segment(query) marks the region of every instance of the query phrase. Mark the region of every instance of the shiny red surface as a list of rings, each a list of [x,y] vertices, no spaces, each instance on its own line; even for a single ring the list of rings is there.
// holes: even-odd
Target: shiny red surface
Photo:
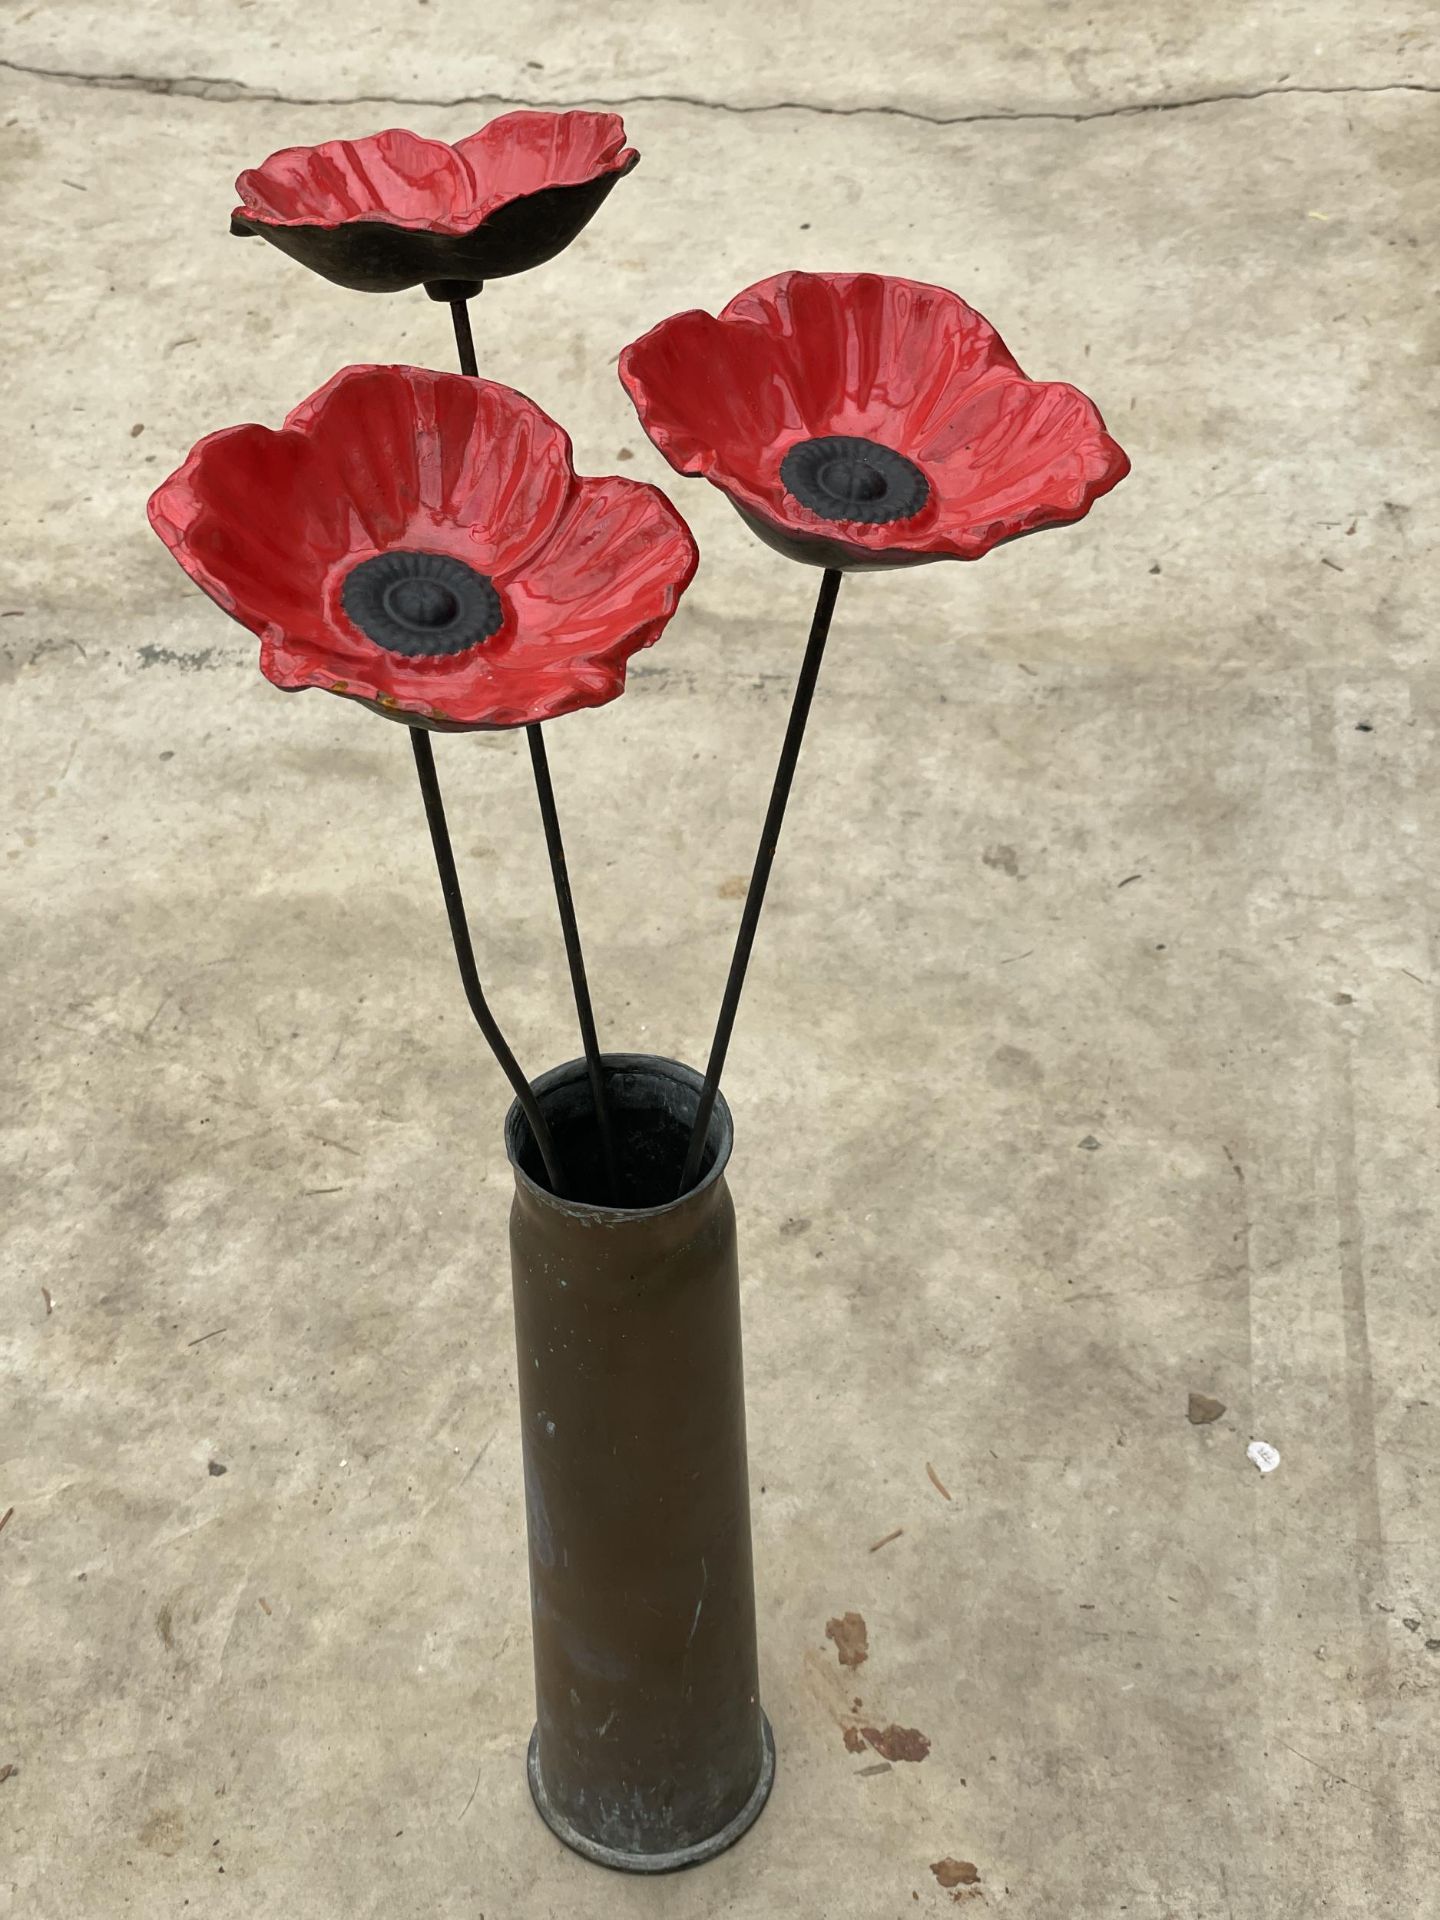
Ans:
[[[239,176],[235,186],[242,199],[234,218],[273,226],[334,227],[358,220],[458,236],[470,232],[507,203],[550,188],[573,186],[628,171],[639,156],[625,144],[624,124],[618,115],[578,111],[555,113],[524,110],[503,115],[453,146],[396,128],[359,139],[281,150]]]
[[[354,366],[343,370],[290,413],[281,431],[246,424],[208,435],[149,500],[150,522],[192,580],[261,639],[261,670],[284,690],[317,687],[374,705],[394,717],[450,729],[511,727],[606,703],[622,692],[628,658],[660,637],[699,559],[686,523],[656,487],[620,478],[576,477],[566,432],[520,393],[492,382],[404,367]],[[340,593],[351,566],[396,547],[451,554],[489,577],[500,594],[505,617],[498,633],[463,654],[408,659],[389,652],[362,634],[344,613]]]
[[[919,282],[876,275],[789,272],[761,282],[733,298],[717,318],[697,309],[669,317],[622,352],[618,370],[647,434],[678,472],[708,479],[782,549],[824,565],[865,568],[943,559],[973,560],[1020,534],[1079,519],[1129,472],[1129,462],[1091,401],[1073,386],[1028,380],[988,321],[952,292]],[[914,517],[873,525],[827,519],[804,507],[781,483],[780,466],[789,449],[803,440],[839,434],[878,441],[918,464],[930,485],[929,499]]]

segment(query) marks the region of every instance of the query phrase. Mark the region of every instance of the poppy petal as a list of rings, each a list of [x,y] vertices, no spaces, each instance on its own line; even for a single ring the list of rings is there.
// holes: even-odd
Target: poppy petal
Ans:
[[[528,658],[538,662],[550,651],[558,665],[581,656],[596,673],[595,688],[605,700],[622,690],[626,660],[659,638],[698,566],[699,553],[688,527],[663,492],[642,483],[581,479],[549,542],[510,592]],[[555,703],[545,717],[597,701],[577,699],[565,688],[563,674],[555,679]]]
[[[1097,409],[1081,391],[1062,383],[1036,383],[1014,378],[982,389],[918,446],[917,452],[937,491],[944,539],[959,558],[977,557],[1002,540],[1081,517],[1092,502],[1119,483],[1129,471],[1129,459],[1106,431]]]
[[[624,124],[619,115],[584,111],[546,112],[523,110],[503,115],[454,145],[393,128],[356,140],[340,140],[280,150],[238,176],[235,186],[242,202],[234,217],[272,226],[336,227],[353,222],[371,222],[453,236],[468,234],[505,203],[546,190],[576,186],[630,170],[640,156],[625,144]]]
[[[152,525],[183,567],[213,600],[258,635],[273,627],[316,635],[323,629],[322,586],[327,569],[345,547],[347,515],[343,503],[330,500],[315,484],[316,457],[304,438],[249,424],[209,436],[152,496],[147,510]],[[264,514],[254,511],[257,500],[268,503]]]
[[[399,129],[389,129],[359,140],[336,140],[312,146],[284,149],[269,156],[259,167],[242,172],[235,183],[244,208],[272,225],[332,225],[361,219],[455,230],[474,198],[474,176],[455,147]]]
[[[804,431],[805,423],[775,340],[761,327],[728,323],[698,309],[674,315],[622,350],[619,377],[635,405],[647,433],[679,472],[713,478],[723,486],[727,477],[758,482],[767,465],[767,449]]]
[[[744,291],[727,305],[720,318],[761,327],[782,355],[780,375],[794,393],[809,432],[867,435],[887,427],[905,448],[934,408],[958,387],[966,388],[993,374],[1018,374],[1018,368],[992,325],[952,292],[924,283],[872,274],[818,274],[794,272],[776,276]]]
[[[508,201],[553,188],[580,185],[612,173],[628,172],[640,156],[626,146],[623,121],[617,114],[574,111],[559,114],[519,109],[496,119],[456,145],[454,150],[468,166],[475,184],[472,204],[477,221]]]
[[[344,370],[292,412],[285,427],[309,435],[327,468],[318,485],[331,497],[348,501],[371,552],[399,544],[424,545],[432,538],[486,573],[501,577],[522,564],[527,553],[547,536],[573,484],[570,440],[562,428],[523,396],[499,383],[405,367],[358,367]]]

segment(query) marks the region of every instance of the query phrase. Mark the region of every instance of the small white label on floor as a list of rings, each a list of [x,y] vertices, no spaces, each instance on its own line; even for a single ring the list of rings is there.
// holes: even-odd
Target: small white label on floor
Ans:
[[[1258,1469],[1262,1474],[1272,1473],[1279,1465],[1281,1457],[1277,1449],[1273,1446],[1261,1440],[1254,1440],[1247,1447],[1247,1457]]]

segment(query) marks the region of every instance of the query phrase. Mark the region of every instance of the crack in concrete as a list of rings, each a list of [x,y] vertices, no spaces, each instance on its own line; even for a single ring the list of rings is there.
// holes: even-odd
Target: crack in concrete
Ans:
[[[524,100],[497,92],[438,97],[362,93],[340,96],[287,94],[222,77],[107,74],[48,68],[0,58],[0,70],[74,86],[227,102],[318,106],[385,105],[447,109],[480,104],[553,110],[592,106],[612,110],[652,104],[687,106],[706,111],[743,115],[795,112],[830,117],[884,116],[943,127],[976,124],[1035,121],[1084,122],[1289,96],[1311,97],[1366,96],[1403,92],[1440,94],[1440,83],[1396,82],[1367,85],[1284,85],[1222,91],[1167,100],[1140,101],[1088,109],[1028,109],[943,115],[883,102],[839,107],[799,99],[741,104],[678,93],[634,94],[604,101],[590,95],[577,100]]]

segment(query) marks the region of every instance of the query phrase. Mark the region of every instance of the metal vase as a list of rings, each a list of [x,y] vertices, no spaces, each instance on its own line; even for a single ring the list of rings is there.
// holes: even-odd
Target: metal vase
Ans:
[[[529,1784],[540,1815],[563,1842],[589,1859],[624,1871],[658,1873],[698,1863],[732,1845],[761,1813],[774,1778],[774,1741],[759,1702],[735,1221],[724,1173],[733,1141],[730,1110],[717,1100],[697,1184],[675,1197],[701,1077],[675,1061],[644,1055],[608,1055],[603,1074],[626,1206],[600,1205],[584,1196],[605,1191],[591,1094],[583,1060],[556,1069],[534,1083],[572,1198],[550,1192],[519,1103],[508,1115],[505,1142],[516,1175],[511,1240],[538,1719],[529,1749]]]

